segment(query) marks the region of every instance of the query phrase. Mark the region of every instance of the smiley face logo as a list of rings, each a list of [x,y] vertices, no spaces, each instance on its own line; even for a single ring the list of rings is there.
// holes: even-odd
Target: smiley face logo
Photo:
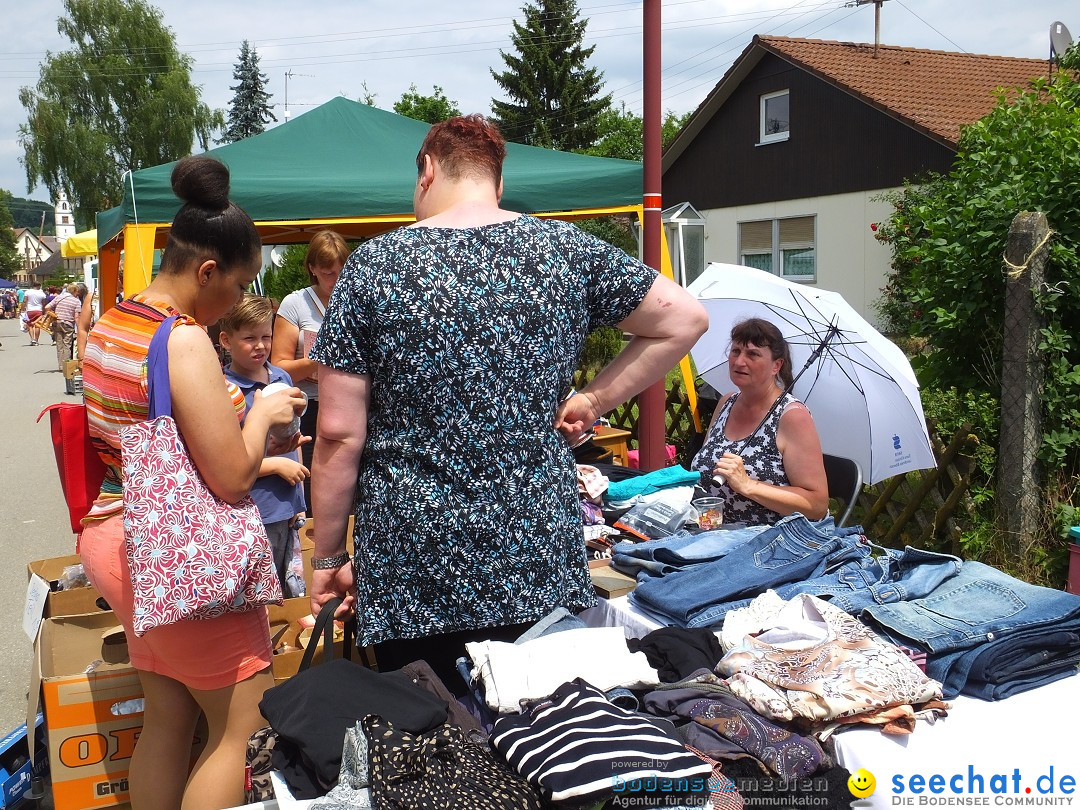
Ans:
[[[850,775],[848,782],[848,787],[853,796],[860,798],[866,798],[872,795],[876,788],[876,780],[873,774],[865,769],[860,769]]]

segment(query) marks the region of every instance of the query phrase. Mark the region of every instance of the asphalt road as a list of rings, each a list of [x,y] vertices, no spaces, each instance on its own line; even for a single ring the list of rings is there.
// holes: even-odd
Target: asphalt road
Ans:
[[[0,670],[0,736],[24,721],[33,646],[21,628],[27,583],[27,565],[30,561],[73,554],[75,546],[57,474],[47,418],[35,424],[39,412],[50,403],[76,400],[64,394],[64,380],[57,368],[55,350],[46,334],[39,346],[30,346],[27,335],[19,331],[18,320],[0,320],[0,501],[0,547],[4,561],[0,566],[0,658],[4,663]]]

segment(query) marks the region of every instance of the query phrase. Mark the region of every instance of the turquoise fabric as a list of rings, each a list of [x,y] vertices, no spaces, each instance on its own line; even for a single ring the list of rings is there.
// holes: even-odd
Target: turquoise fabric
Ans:
[[[673,465],[640,476],[636,476],[620,481],[609,483],[606,496],[607,500],[616,502],[625,501],[637,496],[651,493],[662,489],[696,483],[700,480],[700,473],[692,472],[679,465]]]

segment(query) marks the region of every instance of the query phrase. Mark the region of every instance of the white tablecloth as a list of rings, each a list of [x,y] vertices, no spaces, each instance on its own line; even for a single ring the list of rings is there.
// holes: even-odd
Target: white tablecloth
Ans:
[[[853,806],[862,808],[978,806],[999,807],[1058,806],[1080,808],[1080,677],[1072,677],[999,701],[989,702],[962,696],[953,701],[948,716],[932,724],[919,722],[913,734],[900,737],[885,735],[873,727],[855,727],[838,732],[834,737],[839,763],[853,773],[864,768],[874,775],[877,785],[875,793]],[[661,624],[635,611],[625,595],[612,600],[600,599],[599,605],[580,614],[589,626],[617,625],[623,627],[627,637],[642,637]],[[940,792],[930,790],[930,778],[941,775]],[[1005,792],[994,793],[992,781],[996,774],[1005,777],[996,781]],[[912,776],[918,789],[918,777],[922,777],[921,792],[913,792]],[[983,793],[978,793],[978,775],[983,777]],[[1052,773],[1053,792],[1039,792],[1050,787]],[[950,782],[961,790],[953,793]]]

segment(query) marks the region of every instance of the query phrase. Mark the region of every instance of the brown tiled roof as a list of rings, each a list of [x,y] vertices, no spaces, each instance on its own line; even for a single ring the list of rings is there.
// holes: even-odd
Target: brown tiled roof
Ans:
[[[989,113],[996,104],[996,88],[1026,88],[1032,78],[1047,75],[1048,64],[1045,60],[949,52],[881,45],[875,58],[874,45],[758,35],[753,42],[782,58],[794,63],[886,112],[900,118],[955,147],[963,125],[971,124]]]

